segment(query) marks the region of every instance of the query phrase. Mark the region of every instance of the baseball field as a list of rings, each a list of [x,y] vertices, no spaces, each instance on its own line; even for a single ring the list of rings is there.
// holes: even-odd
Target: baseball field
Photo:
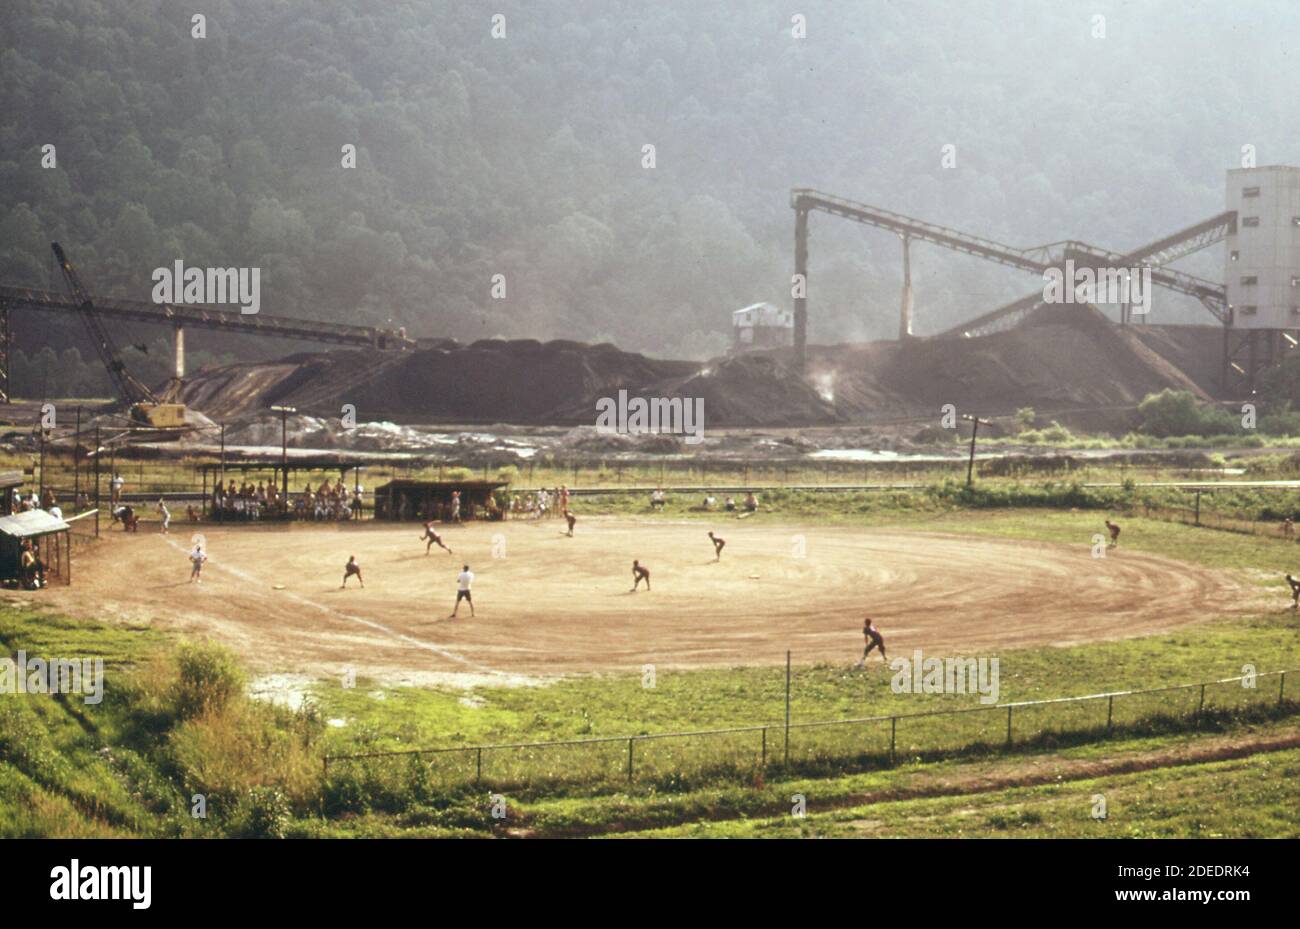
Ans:
[[[861,619],[869,612],[894,653],[985,654],[1016,647],[1071,644],[1144,635],[1249,610],[1259,591],[1236,574],[1143,551],[1100,547],[1086,531],[1073,542],[991,538],[932,531],[819,525],[728,517],[716,521],[595,517],[581,519],[571,539],[560,520],[477,523],[440,529],[454,555],[435,546],[427,555],[416,524],[294,524],[195,528],[176,522],[167,536],[145,522],[137,533],[114,532],[78,557],[73,587],[53,587],[40,595],[61,613],[131,621],[227,644],[255,671],[334,675],[348,669],[382,683],[492,682],[523,676],[681,668],[776,665],[792,650],[802,662],[852,663],[861,653]],[[458,574],[466,563],[474,573],[472,618],[466,603],[452,620]],[[199,585],[190,583],[188,553],[199,533],[209,557]],[[631,591],[634,558],[651,570],[651,587]],[[344,563],[354,554],[361,566],[364,588],[353,578],[341,589]],[[719,559],[705,531],[710,528],[727,542]]]

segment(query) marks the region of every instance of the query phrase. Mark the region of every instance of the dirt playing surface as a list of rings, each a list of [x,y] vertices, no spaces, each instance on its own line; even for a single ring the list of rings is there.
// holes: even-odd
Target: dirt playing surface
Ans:
[[[479,684],[574,672],[782,663],[788,647],[800,661],[854,662],[862,652],[861,617],[870,610],[893,655],[995,652],[1004,648],[1137,636],[1247,610],[1255,593],[1233,575],[1121,548],[1103,559],[1092,558],[1088,539],[1072,546],[884,529],[782,525],[720,517],[713,527],[728,543],[717,563],[703,523],[581,518],[574,538],[566,538],[560,521],[487,523],[440,529],[456,556],[435,547],[426,557],[418,525],[295,524],[288,527],[202,528],[210,557],[201,587],[188,583],[191,528],[182,524],[164,537],[145,524],[135,536],[117,531],[76,558],[73,587],[16,595],[74,616],[136,622],[228,643],[257,671],[337,674],[348,668],[384,682],[450,680]],[[463,562],[473,568],[476,615],[449,619]],[[368,586],[340,589],[344,563],[355,553]],[[651,569],[653,590],[630,593],[633,557]]]

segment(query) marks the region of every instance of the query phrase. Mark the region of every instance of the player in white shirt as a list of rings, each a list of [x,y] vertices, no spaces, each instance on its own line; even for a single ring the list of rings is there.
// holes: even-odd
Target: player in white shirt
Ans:
[[[169,531],[170,515],[170,511],[161,497],[158,502],[158,508],[161,518],[161,532],[166,535]]]
[[[207,556],[203,551],[201,546],[196,544],[190,554],[189,558],[192,564],[192,569],[190,577],[190,581],[196,583],[201,583],[201,573],[203,564],[207,561]]]
[[[461,600],[463,599],[469,602],[472,618],[474,614],[474,607],[472,601],[471,589],[474,578],[474,574],[470,570],[468,564],[465,564],[457,579],[458,585],[457,597],[453,612],[448,618],[456,618]]]

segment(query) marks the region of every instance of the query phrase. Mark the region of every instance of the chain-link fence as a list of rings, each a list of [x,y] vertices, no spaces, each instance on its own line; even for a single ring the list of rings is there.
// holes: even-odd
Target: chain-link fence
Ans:
[[[414,780],[430,788],[455,789],[468,786],[533,787],[567,783],[593,784],[645,783],[664,787],[719,778],[758,779],[768,771],[809,772],[820,768],[893,766],[901,759],[926,759],[1102,739],[1124,733],[1171,731],[1236,717],[1287,714],[1300,709],[1300,701],[1285,692],[1291,670],[1167,687],[915,713],[785,724],[779,723],[719,729],[526,743],[490,744],[325,756],[325,776],[368,796],[382,795]]]

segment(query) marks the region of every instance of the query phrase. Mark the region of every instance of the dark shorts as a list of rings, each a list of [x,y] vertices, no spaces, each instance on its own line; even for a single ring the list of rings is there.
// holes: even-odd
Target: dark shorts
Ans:
[[[457,598],[456,602],[459,603],[463,599],[472,602],[471,590],[457,590]]]

